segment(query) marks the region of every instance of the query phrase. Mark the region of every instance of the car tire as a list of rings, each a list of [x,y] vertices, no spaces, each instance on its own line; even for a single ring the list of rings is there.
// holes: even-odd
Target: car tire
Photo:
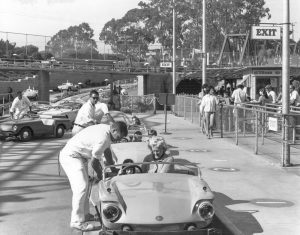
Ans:
[[[33,137],[33,133],[31,129],[27,127],[25,127],[21,129],[19,133],[20,140],[24,142],[30,141]]]
[[[64,136],[65,130],[64,126],[63,125],[59,125],[56,127],[55,136],[57,138],[62,138]]]

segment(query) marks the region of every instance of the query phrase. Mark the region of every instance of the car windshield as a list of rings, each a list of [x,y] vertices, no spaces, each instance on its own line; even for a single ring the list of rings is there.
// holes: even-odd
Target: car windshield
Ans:
[[[120,176],[132,174],[182,174],[201,177],[201,173],[200,169],[197,165],[197,163],[183,162],[178,161],[173,159],[172,161],[159,161],[132,163],[128,163],[118,164],[110,166],[105,166],[103,173],[103,180],[109,179],[117,175]],[[113,167],[118,169],[118,174],[112,173],[111,168]]]

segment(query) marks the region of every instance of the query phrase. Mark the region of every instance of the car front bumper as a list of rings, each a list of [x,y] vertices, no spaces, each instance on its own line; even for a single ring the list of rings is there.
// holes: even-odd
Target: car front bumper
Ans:
[[[99,235],[156,235],[154,234],[161,235],[221,235],[222,233],[222,231],[218,229],[214,228],[208,228],[206,229],[201,229],[193,231],[145,231],[110,231],[112,230],[106,231],[100,231]]]

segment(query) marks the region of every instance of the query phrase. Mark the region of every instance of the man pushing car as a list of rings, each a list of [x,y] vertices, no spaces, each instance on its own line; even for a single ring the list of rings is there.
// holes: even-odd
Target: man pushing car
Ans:
[[[22,93],[21,91],[17,91],[17,97],[13,100],[12,105],[10,109],[10,114],[12,119],[19,119],[23,118],[25,114],[27,114],[28,111],[31,111],[31,103],[27,97],[22,95]]]
[[[87,219],[85,218],[89,213],[89,197],[88,193],[89,179],[86,161],[91,160],[91,165],[100,181],[102,178],[102,168],[100,162],[103,162],[103,155],[108,165],[113,165],[114,161],[109,153],[104,155],[104,151],[109,148],[112,142],[117,141],[128,135],[127,126],[124,122],[115,122],[110,125],[101,124],[90,126],[82,130],[70,139],[60,153],[60,162],[69,180],[73,194],[72,201],[72,209],[70,227],[83,231],[89,231],[94,230],[93,224],[87,223]]]

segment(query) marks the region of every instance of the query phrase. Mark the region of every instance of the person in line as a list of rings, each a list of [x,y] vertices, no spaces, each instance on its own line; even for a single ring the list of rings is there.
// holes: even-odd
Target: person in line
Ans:
[[[278,97],[277,95],[276,102],[277,104],[281,104],[282,102],[282,85],[280,85],[279,90]]]
[[[244,117],[244,110],[241,108],[240,107],[244,106],[243,105],[247,100],[247,95],[243,90],[244,86],[241,84],[239,84],[235,90],[233,92],[231,96],[234,102],[234,106],[236,107],[233,111],[236,118],[238,117],[241,121]],[[243,124],[242,122],[239,122],[239,127],[240,131],[242,130]]]
[[[296,87],[292,85],[291,84],[289,88],[290,92],[290,104],[294,106],[300,106],[300,97],[298,91],[294,88]]]
[[[210,139],[213,135],[212,131],[214,123],[216,109],[217,107],[218,102],[219,103],[217,98],[215,95],[215,91],[213,87],[211,86],[209,89],[209,93],[204,96],[201,103],[200,108],[200,115],[203,115],[203,113],[205,117],[206,129],[205,127],[207,137]]]
[[[29,100],[26,96],[23,96],[21,91],[17,91],[17,97],[13,100],[12,105],[10,109],[10,115],[12,119],[20,119],[24,117],[24,115],[28,113],[28,111],[31,111],[31,106],[32,106],[30,101]]]
[[[265,92],[265,88],[264,90],[263,88],[259,90],[259,96],[258,100],[254,100],[250,102],[253,104],[256,104],[262,106],[263,106],[268,102],[269,98],[269,95],[268,97],[266,90]]]
[[[148,148],[150,149],[151,153],[144,158],[143,162],[174,162],[174,158],[170,156],[168,152],[167,151],[167,145],[163,137],[159,136],[151,136],[148,141]],[[174,167],[174,165],[168,164],[156,164],[158,165],[152,164],[143,164],[141,168],[143,173],[169,172],[170,172],[172,167]]]
[[[276,102],[276,98],[277,100],[276,94],[271,85],[267,85],[265,88],[266,93],[268,97],[269,98],[271,103],[275,104]]]
[[[202,90],[199,94],[199,96],[198,94],[199,99],[197,103],[199,106],[199,110],[200,108],[201,102],[203,98],[208,92],[208,88],[209,88],[208,84],[203,84],[202,86]],[[205,117],[201,115],[200,122],[201,120],[200,128],[201,126],[202,133],[206,133],[205,128],[206,124],[205,123]]]
[[[72,209],[70,227],[76,229],[83,231],[90,231],[95,229],[94,225],[87,222],[89,211],[89,197],[88,193],[89,183],[88,171],[86,162],[90,161],[98,180],[102,180],[102,175],[103,155],[107,165],[114,165],[113,157],[104,153],[105,150],[110,148],[111,144],[127,136],[128,132],[126,123],[122,122],[115,122],[110,125],[102,124],[87,127],[71,138],[66,144],[60,153],[59,159],[60,163],[66,174],[69,180],[71,188],[73,194],[72,199]],[[116,171],[115,167],[112,171]]]

